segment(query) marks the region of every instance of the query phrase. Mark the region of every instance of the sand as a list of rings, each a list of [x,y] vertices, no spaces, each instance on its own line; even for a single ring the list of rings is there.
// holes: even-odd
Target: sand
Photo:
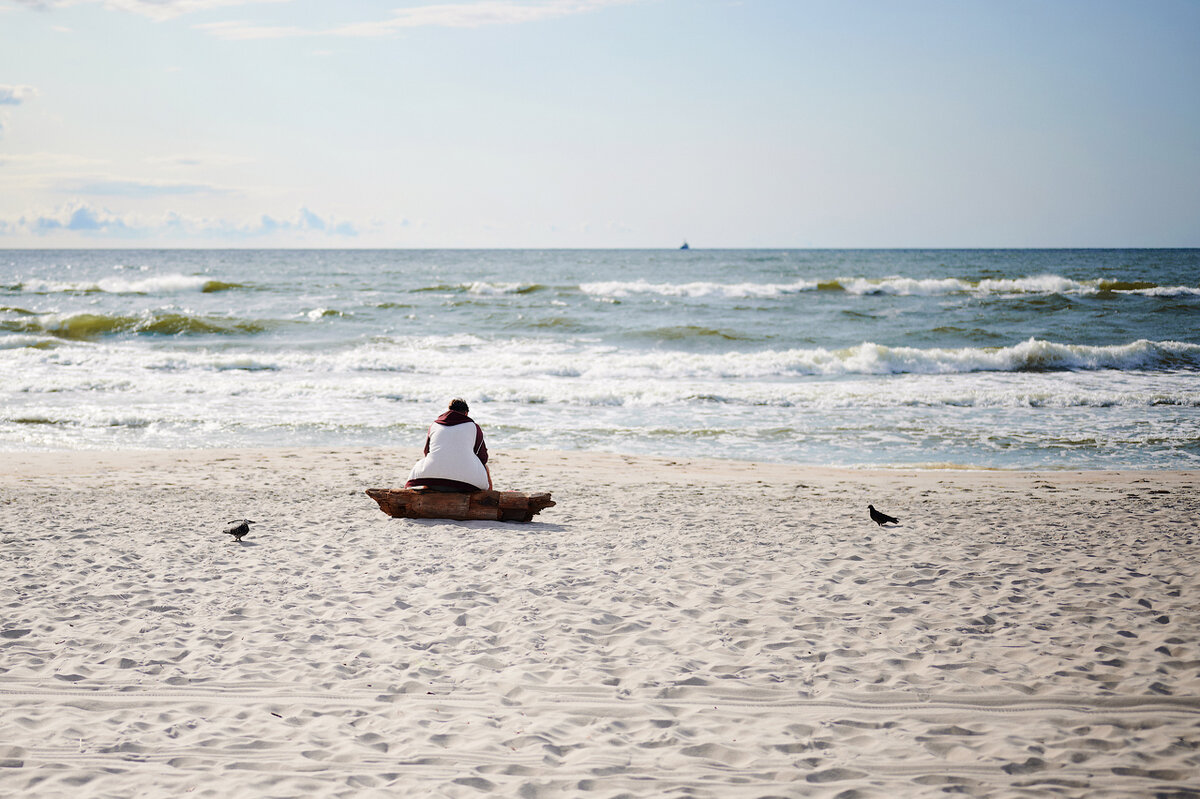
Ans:
[[[388,519],[362,491],[400,483],[417,454],[411,449],[0,454],[0,795],[49,797],[570,796],[821,797],[1200,796],[1200,472],[857,471],[555,452],[498,452],[492,458],[497,488],[552,491],[557,504],[528,524]],[[246,516],[259,522],[240,545],[221,533],[226,522]],[[900,517],[901,525],[879,529],[867,519],[867,502]]]

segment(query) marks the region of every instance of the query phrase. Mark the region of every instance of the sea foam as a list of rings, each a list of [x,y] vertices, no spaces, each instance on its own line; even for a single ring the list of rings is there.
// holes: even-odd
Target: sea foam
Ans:
[[[671,297],[771,298],[815,290],[843,292],[850,295],[939,296],[959,294],[982,296],[1059,295],[1092,296],[1102,294],[1168,297],[1200,295],[1200,287],[1180,286],[1162,286],[1140,281],[1118,281],[1100,278],[1082,281],[1051,274],[1017,278],[970,280],[958,278],[915,278],[896,276],[881,278],[843,277],[796,281],[789,283],[720,283],[716,282],[654,283],[642,279],[634,281],[601,281],[584,283],[578,288],[585,294],[602,297],[627,297],[635,295],[657,295]]]
[[[23,279],[17,286],[17,290],[33,293],[98,293],[121,294],[150,294],[195,291],[208,293],[242,287],[242,284],[218,280],[205,276],[174,274],[166,274],[136,279],[107,277],[92,281],[55,281],[37,278]]]
[[[802,280],[789,283],[770,283],[766,284],[750,283],[727,284],[712,282],[692,282],[679,284],[667,283],[651,283],[643,279],[635,281],[600,281],[581,284],[579,288],[585,294],[608,297],[626,297],[637,294],[654,294],[664,296],[691,298],[717,296],[731,298],[760,298],[780,296],[818,289],[818,282]]]

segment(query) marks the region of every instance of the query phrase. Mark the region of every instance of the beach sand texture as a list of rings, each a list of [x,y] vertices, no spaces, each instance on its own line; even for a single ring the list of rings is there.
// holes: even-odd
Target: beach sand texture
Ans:
[[[0,464],[0,795],[93,797],[482,796],[914,797],[933,796],[1200,796],[1200,472],[858,472],[757,464],[549,452],[498,452],[492,462],[498,488],[552,491],[557,504],[528,524],[388,519],[362,490],[399,484],[417,454],[409,449],[275,450],[5,454]],[[220,531],[242,516],[259,522],[240,545]],[[867,519],[867,502],[901,518],[897,528],[878,528]]]

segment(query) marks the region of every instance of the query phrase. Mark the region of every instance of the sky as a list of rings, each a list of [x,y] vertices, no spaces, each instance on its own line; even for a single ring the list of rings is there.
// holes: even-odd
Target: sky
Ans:
[[[1196,247],[1200,238],[1200,1],[1184,0],[434,0],[0,0],[0,247],[677,247],[685,239],[694,247]]]

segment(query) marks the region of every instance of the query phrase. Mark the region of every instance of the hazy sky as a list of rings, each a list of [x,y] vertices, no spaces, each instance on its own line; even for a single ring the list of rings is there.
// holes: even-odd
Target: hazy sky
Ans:
[[[1200,246],[1200,3],[1195,0],[459,0],[455,2],[260,0],[0,0],[0,246],[674,247],[686,238],[696,247]]]

